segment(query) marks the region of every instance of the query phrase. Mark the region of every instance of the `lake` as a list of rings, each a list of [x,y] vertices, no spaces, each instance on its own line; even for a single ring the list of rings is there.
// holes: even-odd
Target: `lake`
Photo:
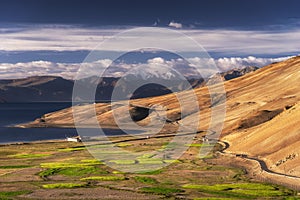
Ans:
[[[32,121],[44,114],[55,111],[65,108],[69,107],[73,104],[70,101],[69,103],[63,102],[44,102],[42,103],[0,103],[0,144],[8,143],[27,142],[44,140],[65,139],[67,135],[67,137],[77,136],[77,132],[75,128],[20,128],[8,127],[13,125],[27,122]],[[104,131],[106,135],[124,135],[125,133],[120,130],[105,129]],[[91,134],[97,130],[90,129]]]
[[[7,143],[26,142],[42,140],[58,139],[62,139],[68,136],[76,136],[77,134],[76,129],[71,129],[49,128],[31,128],[27,129],[7,127],[17,124],[32,121],[37,118],[46,113],[56,111],[68,107],[72,106],[72,103],[52,103],[44,102],[42,103],[0,103],[0,143]]]

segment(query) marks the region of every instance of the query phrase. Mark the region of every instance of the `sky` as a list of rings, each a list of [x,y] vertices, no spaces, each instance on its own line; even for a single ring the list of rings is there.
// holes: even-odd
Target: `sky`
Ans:
[[[117,42],[99,46],[103,41],[110,40],[120,33],[134,28],[147,27],[169,29],[176,31],[191,38],[201,45],[207,52],[220,70],[227,70],[231,68],[252,65],[261,67],[270,63],[280,61],[299,54],[300,44],[300,14],[299,10],[300,2],[296,0],[275,0],[271,1],[261,0],[196,0],[174,1],[166,0],[162,1],[154,0],[109,0],[104,1],[86,0],[1,0],[0,5],[0,79],[15,78],[36,75],[56,75],[68,78],[73,78],[88,54],[96,48],[100,55],[95,61],[83,64],[87,66],[99,65],[99,63],[110,63],[116,52],[132,50],[124,48],[129,44]],[[187,45],[180,49],[182,45],[178,39],[169,37],[170,46],[178,46],[177,51],[191,52],[188,61],[200,60],[192,53],[199,49]],[[161,57],[167,66],[180,63],[177,58]],[[147,40],[145,34],[131,36],[137,41],[141,39]],[[119,67],[124,68],[137,63],[129,63],[125,60]],[[154,58],[148,58],[140,62],[151,63]],[[155,57],[160,57],[156,52]],[[115,77],[118,74],[110,74]]]

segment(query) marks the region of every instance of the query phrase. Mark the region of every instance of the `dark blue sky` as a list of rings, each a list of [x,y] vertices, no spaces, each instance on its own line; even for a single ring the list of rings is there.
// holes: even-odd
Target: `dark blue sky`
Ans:
[[[224,70],[236,67],[247,66],[263,66],[270,63],[280,61],[300,53],[300,0],[185,0],[181,1],[169,0],[108,0],[104,1],[88,0],[0,0],[0,79],[22,77],[37,75],[55,75],[71,78],[89,53],[97,48],[98,55],[96,63],[90,63],[85,65],[98,66],[99,62],[104,64],[120,52],[126,52],[133,49],[127,48],[131,44],[140,44],[139,41],[149,41],[153,39],[151,35],[143,34],[135,34],[130,37],[135,40],[129,44],[125,38],[119,35],[132,28],[147,27],[153,30],[173,31],[190,37],[198,44],[212,57],[219,68]],[[203,62],[197,56],[198,50],[195,46],[184,43],[175,36],[153,38],[157,41],[162,40],[167,42],[179,52],[189,53],[189,59],[193,62]],[[148,56],[143,58],[140,54],[136,59],[130,59],[134,63],[141,61],[148,62]],[[170,63],[170,57],[161,53],[160,56]],[[109,45],[98,45],[106,41],[110,41]],[[162,27],[168,29],[159,29],[155,27]],[[141,48],[149,48],[149,46],[141,46]],[[114,40],[117,36],[121,40]]]
[[[208,0],[204,1],[200,0],[186,0],[182,1],[166,0],[108,0],[104,1],[88,0],[3,0],[0,4],[0,23],[47,23],[78,24],[90,26],[116,25],[127,26],[151,26],[155,21],[159,20],[158,26],[166,26],[172,20],[181,23],[186,27],[215,28],[231,27],[237,29],[264,29],[268,26],[293,24],[298,22],[300,18],[300,14],[299,10],[300,4],[300,0],[274,0],[270,1],[264,0]]]

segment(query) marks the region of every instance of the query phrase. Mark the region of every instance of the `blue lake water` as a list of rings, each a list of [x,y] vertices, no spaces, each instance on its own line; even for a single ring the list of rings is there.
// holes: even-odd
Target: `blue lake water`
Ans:
[[[0,103],[0,143],[5,143],[26,142],[42,140],[58,139],[62,139],[68,136],[76,136],[77,134],[76,129],[71,129],[49,128],[30,128],[26,129],[22,128],[16,128],[8,127],[17,124],[32,121],[37,118],[46,113],[56,111],[71,106],[71,103],[46,103]]]
[[[48,103],[44,102],[42,103],[0,103],[0,143],[6,143],[27,142],[44,140],[63,139],[67,137],[76,136],[77,134],[76,129],[72,128],[20,128],[8,127],[10,126],[31,121],[43,115],[43,114],[59,110],[65,108],[70,107],[73,103]],[[104,131],[106,135],[121,135],[126,134],[120,130],[105,129]],[[89,129],[90,135],[97,135],[97,130],[95,129]],[[140,132],[133,131],[136,134]]]

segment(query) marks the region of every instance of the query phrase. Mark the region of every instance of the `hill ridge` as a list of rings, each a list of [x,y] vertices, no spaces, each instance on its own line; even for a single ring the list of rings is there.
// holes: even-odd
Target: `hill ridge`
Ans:
[[[300,77],[300,57],[298,56],[279,63],[274,63],[238,78],[224,82],[227,100],[226,105],[227,110],[222,137],[227,139],[231,145],[229,150],[239,152],[243,151],[263,158],[267,164],[272,170],[296,176],[300,176],[300,170],[298,166],[300,156],[296,156],[293,160],[288,160],[290,167],[285,167],[288,171],[283,172],[284,163],[276,167],[276,163],[287,159],[291,154],[300,155],[300,135],[300,127],[296,125],[300,123],[299,107],[300,97],[300,89],[299,85]],[[198,130],[204,131],[208,129],[211,118],[210,114],[211,110],[211,100],[207,87],[201,87],[194,90],[198,97],[199,101],[200,113],[195,108],[193,104],[186,106],[189,114],[185,116],[181,116],[180,106],[173,93],[162,96],[131,100],[131,107],[126,107],[122,102],[115,108],[121,112],[128,112],[128,110],[136,112],[135,105],[139,105],[139,107],[149,108],[155,104],[159,104],[166,108],[167,118],[172,121],[180,123],[182,119],[187,123],[195,123],[196,115],[201,115],[200,125]],[[62,112],[55,112],[44,116],[44,122],[37,121],[28,125],[30,126],[64,126],[73,127],[72,113],[72,109],[66,109]],[[110,104],[101,103],[96,105],[96,111],[98,120],[101,126],[105,126],[112,127],[116,126],[111,110]],[[88,125],[91,119],[85,110],[95,105],[85,105],[75,108],[82,111],[80,116],[83,122]],[[169,133],[176,132],[177,123],[167,123],[162,132]],[[136,122],[141,125],[145,125],[149,122],[151,115],[145,117]],[[241,126],[246,120],[255,120],[247,126]],[[283,140],[285,134],[290,134],[289,140]],[[277,152],[271,151],[276,144],[281,149],[275,148]],[[126,124],[129,119],[120,118]],[[258,130],[264,130],[265,137]],[[294,109],[298,110],[296,114],[291,113]],[[279,133],[272,132],[279,129]],[[286,128],[277,127],[281,125]],[[262,138],[269,136],[266,140]],[[184,98],[189,99],[189,95]]]

